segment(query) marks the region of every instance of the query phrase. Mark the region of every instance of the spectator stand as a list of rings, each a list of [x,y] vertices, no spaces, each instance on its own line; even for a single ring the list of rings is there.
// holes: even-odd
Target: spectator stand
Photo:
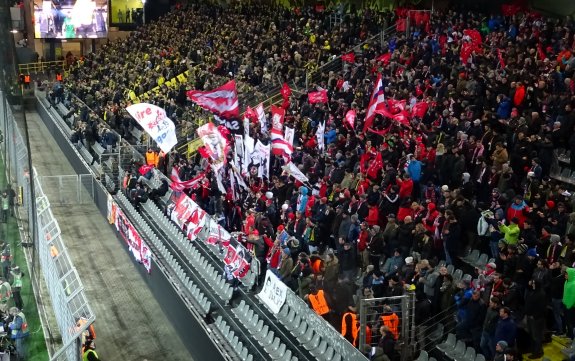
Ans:
[[[306,70],[305,88],[307,92],[316,85],[321,83],[330,72],[338,73],[342,73],[342,69],[345,69],[345,64],[342,60],[342,55],[339,55],[331,60],[322,64],[315,64],[313,60],[306,64]],[[395,25],[388,27],[384,26],[384,30],[375,35],[372,36],[363,42],[355,46],[351,49],[349,51],[356,53],[361,53],[364,48],[376,43],[379,42],[380,46],[384,44],[385,40],[393,36],[396,32],[396,26]],[[278,86],[277,92],[279,92],[279,88]]]
[[[390,328],[396,339],[396,348],[399,352],[402,361],[414,360],[416,342],[415,311],[415,292],[407,292],[401,296],[361,299],[359,305],[359,320],[360,324],[359,331],[359,340],[366,340],[366,328],[370,326],[372,337],[370,341],[372,346],[377,346],[377,342],[372,342],[379,339],[379,327],[384,325],[382,318],[383,314],[387,311],[391,311],[397,317],[395,325],[395,330],[391,326]]]
[[[575,185],[575,169],[572,169],[572,161],[571,159],[572,155],[570,151],[562,148],[559,148],[554,151],[554,156],[553,163],[550,174],[550,177],[563,183],[570,185]]]

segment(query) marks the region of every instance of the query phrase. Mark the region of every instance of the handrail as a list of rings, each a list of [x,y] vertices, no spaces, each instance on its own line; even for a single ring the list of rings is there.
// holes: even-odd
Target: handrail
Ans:
[[[43,72],[47,69],[55,68],[58,69],[58,68],[63,70],[65,62],[63,61],[50,61],[46,62],[36,62],[21,64],[18,65],[19,73],[22,74],[30,74],[31,71],[37,73],[38,71]]]

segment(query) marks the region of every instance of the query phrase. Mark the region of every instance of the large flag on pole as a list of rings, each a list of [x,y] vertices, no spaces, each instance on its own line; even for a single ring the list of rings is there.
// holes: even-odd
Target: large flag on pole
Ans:
[[[327,90],[323,90],[319,91],[313,92],[308,93],[308,100],[310,104],[321,103],[327,103],[328,101],[328,97]]]
[[[376,111],[380,108],[385,107],[385,102],[384,89],[381,74],[378,74],[377,80],[370,101],[367,111],[364,123],[363,130],[365,133],[369,127],[370,128],[376,115]]]
[[[228,143],[224,136],[220,132],[217,127],[215,127],[213,123],[207,123],[197,129],[197,133],[204,143],[205,150],[207,154],[212,160],[212,166],[216,169],[218,169],[225,164],[226,158]]]
[[[299,169],[293,162],[289,162],[289,163],[283,166],[282,169],[291,176],[292,176],[299,181],[303,183],[305,183],[309,181],[309,180]]]
[[[158,145],[163,152],[168,153],[177,143],[176,131],[174,123],[167,117],[165,110],[155,105],[144,103],[138,103],[125,108],[128,112],[142,127]]]
[[[231,80],[220,87],[210,91],[205,91],[191,90],[187,92],[187,97],[204,109],[210,111],[223,118],[239,118],[239,105],[235,81]]]
[[[280,155],[284,154],[291,155],[293,152],[293,147],[284,137],[283,129],[283,125],[285,113],[285,109],[273,105],[271,106],[272,120],[272,128],[270,132],[271,140],[272,144],[271,145],[272,153],[275,155]]]

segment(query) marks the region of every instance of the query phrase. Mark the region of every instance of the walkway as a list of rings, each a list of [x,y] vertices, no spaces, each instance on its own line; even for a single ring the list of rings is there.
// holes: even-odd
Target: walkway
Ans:
[[[146,361],[192,361],[192,358],[152,294],[143,278],[136,270],[132,259],[125,250],[107,221],[100,213],[94,204],[69,206],[59,206],[53,201],[52,210],[59,223],[65,244],[85,287],[87,297],[97,317],[95,325],[97,336],[96,344],[99,356],[104,360]],[[75,174],[72,168],[36,112],[27,112],[33,163],[38,173],[42,176]],[[50,194],[50,189],[44,189],[49,199],[58,199],[56,194]]]

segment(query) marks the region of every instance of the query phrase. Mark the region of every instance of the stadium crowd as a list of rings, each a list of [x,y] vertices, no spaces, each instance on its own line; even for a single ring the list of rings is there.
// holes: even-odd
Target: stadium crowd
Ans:
[[[217,215],[230,232],[243,232],[265,268],[273,271],[359,348],[355,315],[358,297],[398,296],[410,291],[416,293],[415,318],[419,327],[432,326],[429,315],[448,313],[444,326],[490,360],[518,360],[523,353],[539,359],[549,332],[574,338],[575,319],[575,199],[571,190],[575,168],[575,141],[574,24],[525,11],[509,16],[450,12],[435,12],[429,21],[412,28],[410,34],[398,33],[382,43],[368,43],[338,72],[325,73],[312,90],[328,90],[328,103],[309,104],[307,94],[292,94],[284,125],[296,129],[292,160],[310,181],[302,183],[283,172],[283,157],[272,157],[269,180],[252,176],[247,179],[250,190],[234,201],[231,192],[221,193],[213,174],[190,194],[208,213]],[[184,132],[184,137],[193,133],[193,117],[206,117],[202,110],[186,101],[186,89],[211,89],[232,78],[238,81],[240,95],[276,80],[301,84],[310,61],[322,62],[341,54],[379,30],[378,25],[395,22],[397,14],[347,18],[338,28],[328,31],[325,15],[306,10],[297,13],[268,8],[219,8],[198,5],[171,13],[168,18],[138,30],[128,38],[108,45],[73,68],[67,87],[123,136],[135,125],[122,110],[129,102],[128,90],[143,93],[187,69],[193,69],[188,85],[175,90],[165,87],[149,101],[163,107]],[[368,343],[377,343],[375,360],[396,359],[397,328],[391,307],[372,323]],[[378,73],[381,77],[387,106],[407,113],[407,121],[378,116],[366,132],[363,123]],[[160,168],[167,174],[174,166],[184,181],[205,170],[207,161],[199,152],[188,159],[174,151],[165,157]],[[483,264],[466,265],[464,259],[475,249],[492,257]],[[267,145],[270,136],[250,122],[250,135]],[[325,121],[325,152],[318,151],[317,126]],[[469,29],[478,30],[482,37],[474,51],[462,55],[474,40]],[[353,126],[344,121],[350,108],[358,113]],[[454,268],[465,269],[472,277],[455,278]],[[566,178],[554,179],[557,166],[568,170]],[[556,164],[559,153],[573,154],[565,164]],[[411,111],[422,101],[428,104],[422,114]],[[285,230],[290,236],[284,243],[277,238]],[[231,189],[229,180],[223,179],[226,189]],[[427,345],[425,331],[420,344]]]

